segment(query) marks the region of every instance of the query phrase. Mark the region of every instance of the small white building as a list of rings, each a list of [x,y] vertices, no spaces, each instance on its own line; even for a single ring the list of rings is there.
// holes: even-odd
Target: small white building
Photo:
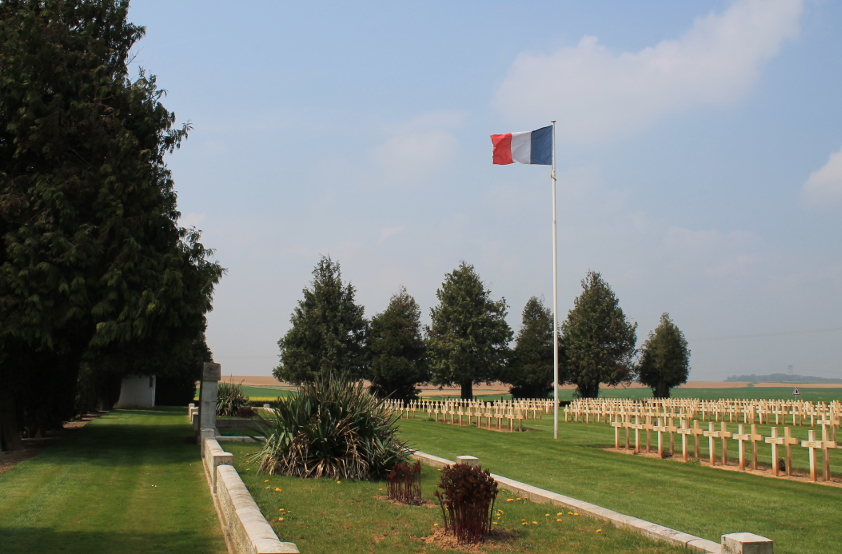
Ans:
[[[121,391],[119,399],[114,407],[117,408],[150,408],[155,406],[156,376],[128,376],[123,379],[121,387]]]

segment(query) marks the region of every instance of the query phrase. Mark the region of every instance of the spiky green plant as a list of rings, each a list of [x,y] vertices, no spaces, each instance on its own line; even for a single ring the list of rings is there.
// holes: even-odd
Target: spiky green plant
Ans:
[[[217,416],[236,416],[240,409],[249,405],[249,397],[244,394],[242,390],[242,383],[236,384],[224,382],[220,382],[218,386],[216,408]]]
[[[297,395],[279,398],[274,402],[272,415],[261,417],[265,439],[262,448],[254,456],[261,472],[310,478],[328,477],[338,479],[368,479],[381,477],[397,463],[406,460],[405,443],[397,439],[397,416],[389,412],[382,400],[370,394],[362,382],[353,382],[343,378],[318,377],[316,381],[304,384]]]

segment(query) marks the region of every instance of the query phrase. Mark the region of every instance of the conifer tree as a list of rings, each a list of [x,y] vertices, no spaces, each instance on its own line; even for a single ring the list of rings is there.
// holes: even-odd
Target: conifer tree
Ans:
[[[130,49],[145,30],[126,21],[129,2],[109,0],[8,0],[0,3],[0,383],[0,447],[18,448],[19,422],[31,436],[73,415],[80,364],[95,349],[104,353],[130,350],[148,356],[188,343],[203,333],[214,286],[224,272],[200,242],[198,232],[179,228],[174,185],[163,157],[180,146],[190,127],[174,128],[175,116],[163,107],[154,76],[141,72],[137,80],[129,80],[127,66]]]
[[[330,257],[322,257],[313,271],[312,288],[303,289],[304,298],[300,300],[291,317],[292,326],[278,342],[280,349],[280,364],[272,373],[279,380],[298,384],[314,381],[318,375],[333,376],[344,376],[351,379],[362,379],[368,367],[366,344],[369,325],[364,316],[364,307],[354,304],[355,289],[350,283],[343,285],[340,264],[332,261]]]
[[[462,398],[470,400],[473,396],[473,384],[499,379],[503,370],[508,362],[512,332],[505,320],[507,306],[504,298],[494,301],[472,266],[462,261],[454,271],[447,274],[441,288],[436,293],[440,304],[431,310],[432,324],[428,334],[429,358],[433,383],[437,385],[460,385]]]
[[[426,346],[420,320],[420,309],[414,298],[408,294],[405,288],[401,287],[400,291],[391,297],[388,307],[382,312],[372,318],[369,339],[369,349],[371,356],[371,364],[369,372],[370,390],[379,396],[405,400],[417,398],[418,394],[417,383],[430,381],[426,357]]]
[[[597,398],[601,383],[613,385],[632,380],[633,376],[637,324],[631,324],[625,316],[613,291],[597,272],[590,271],[581,283],[583,291],[575,300],[573,308],[562,325],[562,342],[565,364],[566,379],[577,386],[577,396],[584,398]]]
[[[504,381],[511,385],[510,392],[514,398],[545,398],[552,389],[554,368],[553,343],[553,318],[551,310],[542,303],[540,299],[533,296],[527,302],[522,313],[522,325],[516,337],[511,362],[504,374]]]
[[[637,368],[639,382],[651,388],[655,398],[670,398],[670,388],[684,384],[689,376],[690,367],[689,363],[690,351],[684,335],[672,321],[666,312],[661,316],[659,325],[648,336],[642,347],[642,353]]]

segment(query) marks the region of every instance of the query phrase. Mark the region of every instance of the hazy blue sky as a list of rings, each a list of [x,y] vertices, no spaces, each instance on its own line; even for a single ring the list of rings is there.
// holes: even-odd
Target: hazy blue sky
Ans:
[[[507,298],[511,326],[517,331],[525,301],[534,294],[552,300],[551,185],[547,166],[492,166],[489,134],[536,129],[558,120],[559,315],[565,317],[589,268],[602,273],[643,340],[667,311],[691,343],[691,380],[719,380],[733,374],[787,372],[840,378],[842,369],[842,2],[821,0],[470,2],[329,2],[133,0],[129,20],[148,27],[133,63],[158,76],[167,108],[195,127],[183,148],[167,159],[176,181],[183,224],[198,226],[228,272],[217,289],[207,340],[226,375],[268,375],[277,363],[277,344],[321,254],[337,260],[369,317],[383,310],[402,284],[420,303],[426,323],[443,277],[463,260],[473,264],[496,298]]]

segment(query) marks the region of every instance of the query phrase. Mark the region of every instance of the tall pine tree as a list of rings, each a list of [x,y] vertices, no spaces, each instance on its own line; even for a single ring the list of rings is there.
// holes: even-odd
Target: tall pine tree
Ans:
[[[590,271],[581,284],[584,291],[575,299],[573,308],[562,325],[562,342],[565,364],[566,379],[577,386],[577,394],[584,398],[597,398],[601,383],[613,385],[633,379],[633,359],[635,352],[637,323],[631,324],[625,316],[613,291],[597,272]]]
[[[361,379],[365,375],[368,365],[366,346],[368,323],[364,317],[364,308],[354,303],[355,288],[350,284],[343,284],[341,275],[340,264],[324,256],[313,270],[312,288],[303,289],[304,297],[294,310],[291,320],[292,325],[286,334],[278,342],[280,349],[280,364],[272,373],[279,380],[298,384],[314,381],[317,376],[343,376],[353,379]]]
[[[509,359],[509,344],[512,338],[512,332],[505,320],[507,306],[504,297],[495,302],[472,266],[462,261],[454,271],[447,274],[441,288],[436,292],[440,304],[431,310],[432,324],[428,334],[429,357],[433,383],[437,385],[460,385],[462,398],[470,400],[473,396],[473,384],[499,379]]]

